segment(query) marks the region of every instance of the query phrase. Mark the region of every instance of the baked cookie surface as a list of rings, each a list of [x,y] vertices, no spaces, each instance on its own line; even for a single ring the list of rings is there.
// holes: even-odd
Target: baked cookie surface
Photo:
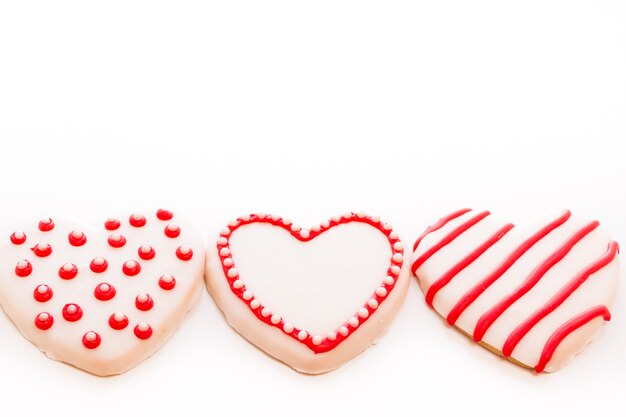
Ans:
[[[610,308],[614,300],[619,278],[618,245],[597,222],[573,216],[570,211],[548,214],[519,227],[493,217],[489,212],[464,209],[444,217],[425,231],[414,244],[412,271],[417,277],[428,305],[435,309],[447,322],[490,350],[537,372],[558,370],[584,349],[596,336],[606,321],[610,320]]]
[[[307,373],[320,373],[332,370],[361,352],[383,334],[403,301],[409,282],[409,263],[398,235],[380,218],[347,212],[306,230],[281,217],[261,214],[243,216],[231,222],[221,231],[220,236],[208,249],[206,275],[208,289],[232,326],[253,344],[299,371]]]
[[[72,219],[48,218],[20,228],[5,238],[0,251],[0,304],[22,334],[52,359],[66,362],[91,373],[102,376],[122,373],[135,366],[158,350],[176,329],[201,292],[204,263],[204,249],[200,237],[192,227],[166,209],[154,212],[107,219],[101,226],[91,226]]]

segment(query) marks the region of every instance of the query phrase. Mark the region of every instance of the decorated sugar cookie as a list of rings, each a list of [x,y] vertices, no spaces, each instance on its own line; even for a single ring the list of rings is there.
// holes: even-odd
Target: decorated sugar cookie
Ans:
[[[154,353],[176,329],[201,292],[204,263],[204,250],[201,239],[191,226],[181,221],[171,211],[160,210],[149,213],[138,213],[110,219],[95,227],[72,220],[46,218],[6,235],[0,250],[0,303],[23,335],[53,359],[65,362],[97,375],[119,374],[133,367]]]
[[[618,246],[597,222],[575,217],[568,211],[546,215],[520,227],[495,218],[487,210],[482,212],[465,209],[446,216],[430,227],[415,241],[412,268],[425,295],[427,304],[435,309],[447,322],[489,349],[520,365],[531,368],[537,372],[558,370],[584,349],[611,317],[610,308],[614,299],[619,279]]]
[[[206,277],[209,290],[231,325],[247,339],[268,353],[301,372],[320,373],[333,370],[365,349],[384,333],[403,301],[408,288],[410,264],[398,235],[377,217],[348,213],[307,229],[278,216],[259,214],[243,216],[231,222],[222,230],[218,239],[208,248]]]

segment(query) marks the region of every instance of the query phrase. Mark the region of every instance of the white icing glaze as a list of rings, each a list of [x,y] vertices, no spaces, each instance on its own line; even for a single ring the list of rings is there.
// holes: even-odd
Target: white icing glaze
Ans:
[[[5,238],[0,250],[0,304],[25,337],[34,343],[51,358],[69,363],[96,375],[109,375],[125,372],[154,353],[179,326],[186,312],[194,305],[202,287],[204,256],[201,238],[190,224],[180,221],[181,233],[177,238],[166,237],[163,232],[166,222],[157,219],[156,210],[147,217],[147,222],[142,228],[129,225],[129,216],[120,216],[121,226],[114,233],[124,235],[128,243],[120,248],[112,248],[107,241],[111,233],[101,224],[91,227],[72,220],[53,217],[55,227],[49,231],[39,231],[38,221],[23,229],[27,238],[25,244],[15,245]],[[132,278],[121,273],[123,263],[137,257],[137,248],[148,243],[157,253],[152,261],[138,261],[142,270]],[[133,302],[138,294],[150,294],[155,305],[150,311],[139,311]],[[142,341],[133,334],[133,328],[140,322],[146,322],[154,331],[154,335]],[[117,294],[109,301],[99,301],[93,293],[96,286],[104,293],[106,285],[114,287]],[[81,341],[88,332],[99,335],[102,341],[98,347],[88,350]],[[53,297],[45,302],[36,302],[33,292],[45,285],[52,289]],[[46,257],[35,256],[30,248],[42,242],[52,245],[52,253]],[[168,291],[159,287],[159,278],[166,273],[176,277],[176,287]],[[83,246],[71,246],[67,237],[74,231],[81,231],[87,239]],[[193,249],[193,257],[186,261],[178,259],[175,252],[182,243]],[[68,304],[67,312],[71,315],[78,312],[74,303],[82,309],[83,315],[78,321],[69,322],[63,318],[62,309]],[[130,325],[124,330],[115,330],[108,324],[113,311],[115,320],[122,321],[127,317]],[[28,268],[28,262],[32,263],[32,272],[25,278],[17,277],[15,269],[18,262]],[[76,264],[79,273],[72,280],[64,280],[59,275],[59,270],[72,271]],[[92,261],[97,265],[102,265],[108,261],[108,269],[101,273],[94,273],[89,266]],[[46,323],[52,315],[53,325],[44,331],[35,325],[35,320]]]
[[[602,228],[598,227],[579,241],[564,258],[546,272],[533,288],[516,301],[493,322],[481,339],[485,343],[500,352],[512,331],[549,300],[582,269],[606,253],[611,238]],[[561,326],[570,319],[593,307],[600,305],[610,307],[613,303],[619,276],[619,261],[616,257],[611,263],[589,277],[570,297],[533,327],[521,340],[512,352],[511,358],[529,367],[535,367],[538,363],[547,340]],[[533,270],[590,221],[572,216],[566,222],[555,229],[528,250],[497,280],[463,311],[454,325],[471,336],[483,314],[516,289],[529,275]],[[512,229],[471,264],[458,273],[451,281],[437,292],[433,301],[433,308],[446,318],[460,298],[492,272],[511,252],[532,235],[564,213],[556,212],[538,218],[524,226]],[[425,295],[431,286],[454,265],[483,243],[506,224],[492,216],[488,216],[432,255],[415,271]],[[545,370],[550,371],[557,370],[583,349],[595,336],[604,321],[596,319],[572,333],[561,343]],[[471,211],[447,223],[444,227],[427,235],[416,249],[413,258],[417,259],[457,227],[479,213]]]
[[[298,242],[288,231],[268,224],[251,224],[236,230],[230,238],[230,247],[240,281],[265,305],[278,310],[285,319],[314,334],[323,334],[333,331],[369,299],[384,277],[390,262],[391,252],[387,238],[373,227],[359,223],[351,223],[334,227],[306,243]],[[233,268],[227,271],[229,277],[238,276],[231,273]],[[358,278],[359,285],[354,284]]]
[[[329,229],[313,239],[302,243],[291,234],[296,233],[303,237],[310,236],[307,229],[293,228],[286,230],[281,227],[253,222],[231,231],[229,241],[230,251],[221,253],[233,260],[239,274],[231,276],[231,268],[224,269],[215,244],[210,245],[207,254],[207,266],[206,277],[209,290],[233,327],[262,349],[300,371],[308,373],[321,373],[334,369],[363,350],[382,334],[399,308],[408,288],[409,276],[409,255],[397,259],[404,267],[393,268],[397,277],[389,282],[396,285],[382,304],[372,298],[372,294],[387,296],[387,290],[381,285],[389,281],[387,275],[393,253],[388,238],[381,231],[366,223],[353,222],[329,228],[328,221],[312,227],[312,231]],[[329,341],[337,341],[338,334],[347,338],[327,352],[317,353],[300,341],[308,340],[314,346],[321,345],[326,337]],[[229,278],[235,278],[245,285],[244,299],[252,298],[249,305],[234,294],[229,285]],[[249,308],[257,309],[261,304],[261,317],[270,317],[270,323],[277,324],[284,319],[282,327],[264,323]],[[283,225],[291,225],[290,221],[282,220]],[[343,216],[337,216],[334,221],[342,221]],[[364,305],[376,310],[371,313]],[[273,221],[278,221],[279,216],[272,216]],[[297,327],[295,338],[291,336]]]

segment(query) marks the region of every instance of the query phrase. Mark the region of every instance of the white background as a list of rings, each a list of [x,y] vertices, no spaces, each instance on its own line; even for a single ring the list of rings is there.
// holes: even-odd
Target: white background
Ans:
[[[517,223],[546,210],[564,208],[597,219],[626,245],[626,5],[619,1],[438,1],[230,1],[164,1],[54,2],[3,1],[0,6],[0,234],[7,237],[18,218],[62,214],[100,221],[113,212],[163,205],[186,214],[200,227],[207,242],[232,217],[254,211],[276,212],[306,226],[350,209],[382,215],[409,242],[438,217],[461,207],[486,208]],[[446,326],[426,305],[414,281],[405,304],[382,341],[330,375],[303,376],[259,351],[230,329],[206,292],[172,340],[152,358],[122,376],[100,379],[47,358],[21,336],[5,316],[0,316],[0,416],[21,416],[200,415],[299,416],[432,414],[530,415],[624,415],[626,411],[626,297],[620,293],[605,333],[571,364],[556,374],[538,376],[501,360]]]

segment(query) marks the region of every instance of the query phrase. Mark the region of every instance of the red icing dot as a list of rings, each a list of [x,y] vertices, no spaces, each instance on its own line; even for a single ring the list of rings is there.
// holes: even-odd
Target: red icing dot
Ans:
[[[126,244],[126,240],[124,236],[117,233],[113,234],[111,234],[107,239],[110,246],[117,248],[124,246]]]
[[[40,286],[36,287],[33,293],[34,299],[39,302],[46,302],[52,298],[53,294],[51,288],[46,285],[38,285]]]
[[[154,258],[155,256],[155,251],[151,246],[147,245],[142,245],[138,250],[138,254],[141,259],[146,260],[150,260]]]
[[[138,274],[141,270],[141,266],[140,265],[137,261],[129,260],[124,263],[122,269],[124,274],[128,276],[134,276]]]
[[[120,227],[121,223],[119,220],[112,218],[110,218],[106,220],[104,224],[106,230],[108,230],[112,231],[117,229]]]
[[[191,259],[193,255],[193,253],[192,249],[186,246],[181,246],[177,248],[176,252],[176,256],[180,259],[186,261]]]
[[[23,260],[18,262],[15,268],[15,272],[17,276],[21,277],[25,277],[31,274],[32,270],[32,266],[30,262],[27,260]]]
[[[52,246],[46,243],[39,243],[31,248],[35,255],[39,257],[45,257],[49,256],[52,252]]]
[[[85,244],[87,240],[86,236],[83,232],[79,231],[72,231],[68,236],[69,243],[73,246],[81,246]]]
[[[82,342],[85,347],[89,349],[93,349],[97,348],[100,344],[101,342],[101,338],[99,334],[95,332],[91,331],[90,331],[86,333],[85,334],[82,339]]]
[[[38,226],[39,230],[44,231],[49,231],[55,228],[53,227],[55,226],[53,220],[50,218],[47,219],[44,219],[39,222]]]
[[[146,220],[145,216],[138,214],[132,214],[129,219],[129,223],[134,227],[141,227],[145,225],[146,224]]]
[[[151,327],[146,323],[144,322],[140,322],[134,329],[134,334],[135,334],[137,338],[144,340],[150,338],[153,332]]]
[[[116,294],[116,289],[111,285],[107,283],[101,283],[96,286],[94,291],[94,295],[98,300],[105,301],[111,300]]]
[[[78,272],[76,265],[69,263],[65,264],[59,268],[59,272],[58,273],[61,279],[69,280],[75,278]]]
[[[165,221],[170,220],[173,218],[173,212],[163,209],[159,209],[156,214],[158,219]]]
[[[10,239],[13,244],[18,245],[24,243],[26,239],[26,235],[21,231],[17,231],[12,234],[11,233]]]
[[[83,312],[79,305],[73,303],[69,303],[63,307],[62,314],[65,320],[72,322],[78,321],[82,318]]]
[[[174,277],[169,274],[165,274],[160,277],[159,281],[159,285],[162,289],[167,290],[172,290],[175,286],[176,282]]]
[[[52,316],[48,313],[46,312],[42,312],[37,315],[34,321],[34,322],[36,326],[37,327],[42,330],[46,330],[50,328],[53,324],[54,320]]]
[[[109,322],[110,327],[116,330],[121,330],[127,327],[129,323],[128,319],[124,314],[120,313],[116,313],[111,315],[108,322]]]
[[[107,269],[108,265],[108,264],[107,260],[101,257],[97,257],[92,260],[90,264],[90,268],[93,272],[97,273],[101,273],[105,271]]]
[[[175,224],[171,223],[165,227],[164,232],[166,236],[171,238],[175,238],[179,236],[181,231],[179,226]]]
[[[154,302],[151,296],[147,294],[141,294],[143,295],[138,295],[135,300],[135,304],[136,308],[142,311],[146,311],[150,310],[154,306]]]

